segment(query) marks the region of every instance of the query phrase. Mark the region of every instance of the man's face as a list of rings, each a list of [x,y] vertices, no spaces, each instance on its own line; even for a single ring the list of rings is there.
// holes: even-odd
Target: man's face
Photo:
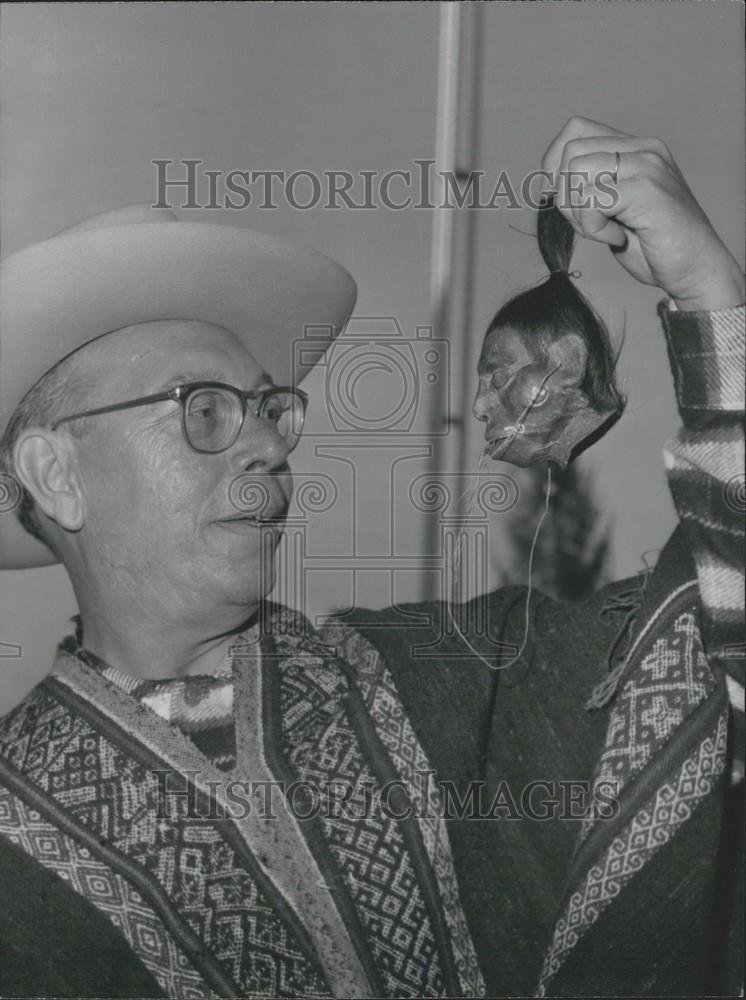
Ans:
[[[285,441],[269,423],[259,421],[249,409],[238,439],[228,450],[217,454],[198,453],[191,448],[182,432],[180,402],[168,401],[85,418],[85,433],[75,445],[86,502],[85,522],[77,540],[84,565],[90,565],[94,575],[113,574],[132,591],[133,599],[158,603],[166,619],[175,621],[197,601],[219,605],[254,606],[274,585],[273,555],[280,537],[281,525],[263,525],[236,506],[236,477],[244,497],[255,478],[258,491],[269,497],[261,516],[283,519],[292,493]],[[203,380],[220,381],[248,390],[267,388],[272,381],[231,332],[199,322],[173,321],[144,324],[114,333],[86,347],[85,365],[101,381],[87,409],[157,393],[177,384]]]
[[[579,338],[569,336],[548,344],[543,355],[533,340],[509,328],[490,332],[485,339],[478,365],[479,384],[473,407],[474,416],[486,424],[484,436],[491,456],[523,468],[546,459],[562,462],[575,442],[567,440],[569,420],[588,403],[577,388],[585,363],[585,351]]]

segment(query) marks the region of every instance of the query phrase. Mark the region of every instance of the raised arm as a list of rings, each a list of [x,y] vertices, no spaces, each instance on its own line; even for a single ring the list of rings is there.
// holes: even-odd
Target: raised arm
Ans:
[[[745,648],[743,629],[744,593],[744,441],[744,276],[692,194],[665,144],[654,138],[637,138],[584,118],[572,118],[563,128],[546,151],[543,166],[553,179],[560,208],[579,234],[610,246],[622,266],[639,281],[659,286],[671,299],[660,306],[683,426],[676,440],[665,447],[666,471],[678,514],[687,531],[697,569],[702,603],[701,631],[710,662],[724,670],[738,724],[743,725]]]

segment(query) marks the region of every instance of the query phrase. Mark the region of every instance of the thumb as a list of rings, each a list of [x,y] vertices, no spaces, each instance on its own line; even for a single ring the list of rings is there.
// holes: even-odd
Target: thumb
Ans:
[[[573,213],[576,223],[576,228],[584,237],[607,245],[613,249],[618,248],[622,250],[627,246],[627,229],[614,219],[609,218],[597,209],[589,208],[573,209]]]

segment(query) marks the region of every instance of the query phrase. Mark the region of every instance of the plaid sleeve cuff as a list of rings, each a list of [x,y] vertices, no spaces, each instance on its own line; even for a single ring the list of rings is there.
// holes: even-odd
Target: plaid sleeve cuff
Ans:
[[[738,412],[743,410],[745,387],[744,382],[746,342],[746,306],[703,312],[691,312],[672,309],[668,300],[662,300],[658,309],[666,336],[670,360],[680,409],[717,412]]]

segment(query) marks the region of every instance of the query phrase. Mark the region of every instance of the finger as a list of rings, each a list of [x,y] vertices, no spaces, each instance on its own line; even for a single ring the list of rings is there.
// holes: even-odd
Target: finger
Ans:
[[[617,219],[608,217],[601,211],[591,208],[584,209],[576,207],[572,213],[572,224],[576,231],[585,238],[607,245],[621,265],[638,280],[647,284],[656,284],[642,248],[639,238],[635,231],[622,225]],[[598,193],[593,191],[593,186],[589,184],[584,193],[591,203]]]
[[[645,220],[649,217],[650,197],[660,198],[657,189],[650,186],[651,164],[657,155],[644,152],[635,154],[623,153],[619,155],[606,153],[577,157],[570,161],[567,172],[563,177],[564,185],[555,202],[559,210],[579,234],[618,247],[624,243],[625,233],[634,232],[645,226]],[[659,173],[662,161],[658,160],[653,172]]]
[[[585,209],[575,208],[573,212],[576,231],[582,236],[607,245],[611,248],[622,252],[628,244],[628,231],[617,221],[592,208]],[[589,196],[593,199],[593,193],[589,191]]]
[[[621,157],[618,161],[616,154],[606,152],[587,156],[579,156],[570,161],[566,170],[559,173],[557,189],[554,205],[579,234],[585,237],[598,237],[600,241],[614,245],[623,243],[623,235],[619,224],[609,225],[610,218],[617,213],[620,202],[619,182],[621,171]]]
[[[674,162],[670,152],[664,142],[654,137],[623,137],[614,139],[610,142],[608,136],[597,136],[582,139],[572,140],[565,145],[560,162],[559,171],[560,176],[570,170],[570,165],[573,159],[603,154],[614,161],[617,153],[629,157],[645,153],[653,155],[670,164]],[[615,165],[612,161],[612,172]]]
[[[542,167],[553,175],[558,171],[562,156],[562,151],[567,143],[574,140],[592,137],[606,137],[610,139],[629,137],[628,133],[622,132],[608,125],[589,119],[578,116],[574,116],[568,120],[547,148],[542,160]]]
[[[584,220],[580,225],[580,230],[583,236],[594,241],[608,245],[615,252],[622,253],[629,246],[628,231],[615,220],[602,218],[596,220]]]
[[[625,230],[625,234],[628,238],[626,244],[619,248],[610,247],[618,261],[623,268],[639,281],[646,284],[653,285],[658,283],[650,268],[638,238],[635,233]]]
[[[561,171],[561,185],[555,204],[580,235],[616,246],[622,244],[625,240],[623,227],[612,218],[620,211],[620,185],[622,181],[622,162],[621,155],[604,152],[595,154],[575,157],[568,163],[566,171]]]
[[[618,243],[610,244],[610,249],[614,254],[618,256],[628,251],[630,245],[629,238],[629,232],[624,229],[624,239],[622,243]]]
[[[548,146],[543,158],[543,165],[548,169],[557,169],[561,158],[562,149],[570,141],[595,136],[607,136],[611,138],[620,138],[630,135],[605,124],[580,116],[573,116],[565,124]]]
[[[616,220],[607,218],[602,215],[582,214],[577,211],[563,212],[575,231],[581,236],[608,245],[613,251],[623,252],[628,248],[629,231]]]
[[[561,175],[567,172],[571,160],[576,157],[601,153],[608,153],[613,155],[617,152],[630,155],[645,153],[656,156],[671,166],[675,166],[673,158],[666,144],[656,137],[615,136],[598,135],[569,140],[562,149],[554,173],[547,167],[547,173],[553,183],[555,192],[559,188]]]

